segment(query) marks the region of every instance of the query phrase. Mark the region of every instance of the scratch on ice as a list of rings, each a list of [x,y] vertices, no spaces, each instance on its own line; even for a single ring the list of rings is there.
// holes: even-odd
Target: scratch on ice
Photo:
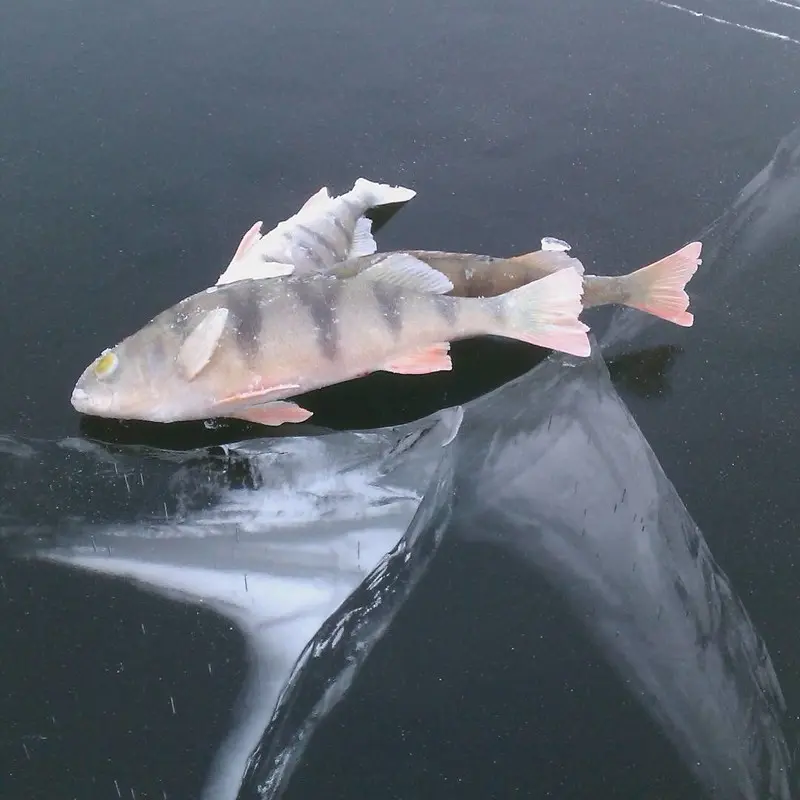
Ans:
[[[667,8],[684,12],[693,16],[748,31],[757,33],[764,36],[795,44],[800,44],[800,40],[791,37],[777,32],[758,28],[735,22],[700,12],[663,0],[647,0],[647,1],[661,6]],[[783,0],[768,0],[777,5],[782,5],[796,10],[800,10],[800,6],[793,5]]]
[[[787,2],[787,0],[766,0],[768,3],[783,7],[790,8],[795,10],[800,11],[800,5],[794,2]]]

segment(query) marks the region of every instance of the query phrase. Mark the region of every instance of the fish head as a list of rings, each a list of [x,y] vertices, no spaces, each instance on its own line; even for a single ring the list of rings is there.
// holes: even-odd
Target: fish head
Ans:
[[[92,416],[158,422],[170,422],[208,417],[209,398],[203,386],[193,379],[196,374],[185,370],[187,342],[191,348],[192,328],[186,336],[185,318],[177,306],[164,312],[142,328],[112,347],[104,350],[83,371],[72,390],[71,403],[75,411]],[[211,332],[219,338],[222,332],[218,329]]]

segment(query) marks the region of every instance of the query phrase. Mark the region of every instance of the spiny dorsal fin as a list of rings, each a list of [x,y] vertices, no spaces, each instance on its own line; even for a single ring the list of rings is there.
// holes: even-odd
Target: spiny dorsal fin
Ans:
[[[378,281],[418,292],[431,294],[445,294],[454,288],[452,283],[446,275],[407,253],[403,252],[389,253],[377,263],[369,267],[362,272],[356,277],[374,281]]]
[[[250,229],[243,236],[232,259],[232,263],[244,257],[247,252],[262,238],[260,233],[263,222],[259,221],[252,225]]]
[[[177,355],[177,362],[187,380],[192,381],[209,362],[219,343],[226,324],[229,312],[227,308],[221,307],[208,312],[184,341]]]

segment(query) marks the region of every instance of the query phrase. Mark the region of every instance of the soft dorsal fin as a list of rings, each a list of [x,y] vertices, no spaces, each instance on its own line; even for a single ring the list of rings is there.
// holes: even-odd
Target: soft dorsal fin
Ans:
[[[184,341],[176,357],[177,362],[187,380],[192,381],[209,362],[219,344],[222,335],[224,331],[229,313],[227,308],[221,307],[208,312]]]
[[[354,231],[352,244],[348,258],[354,258],[374,254],[377,250],[377,244],[371,232],[372,226],[372,222],[368,217],[362,216],[357,220]]]
[[[405,252],[389,253],[377,263],[364,270],[356,277],[374,281],[378,281],[418,292],[432,294],[445,294],[454,288],[453,284],[446,275],[430,266],[421,260]]]
[[[298,214],[312,210],[316,206],[331,200],[327,186],[323,186],[307,200],[297,213]]]

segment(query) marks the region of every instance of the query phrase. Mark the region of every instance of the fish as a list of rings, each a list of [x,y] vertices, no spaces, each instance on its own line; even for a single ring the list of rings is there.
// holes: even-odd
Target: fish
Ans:
[[[280,223],[264,237],[260,235],[261,222],[257,222],[242,238],[230,263],[214,285],[222,285],[240,279],[328,273],[341,277],[353,276],[390,256],[402,253],[422,261],[447,275],[455,287],[449,294],[462,297],[487,297],[496,296],[564,268],[573,268],[583,276],[583,308],[607,305],[628,306],[681,326],[693,326],[693,315],[687,311],[689,300],[685,287],[700,264],[702,242],[691,242],[672,254],[626,275],[606,276],[586,274],[581,260],[567,254],[572,246],[554,237],[542,237],[541,249],[510,257],[427,250],[407,250],[379,253],[371,231],[371,221],[362,215],[367,209],[384,204],[405,202],[417,195],[414,190],[358,178],[350,192],[331,198],[325,186],[312,196],[294,216]]]
[[[690,301],[685,289],[701,263],[702,242],[692,242],[667,256],[627,274],[618,276],[587,275],[580,260],[567,254],[570,246],[563,242],[548,237],[542,240],[542,249],[507,258],[476,254],[420,250],[388,251],[345,260],[333,266],[328,272],[339,278],[351,277],[401,253],[419,260],[447,276],[453,285],[450,295],[462,297],[494,297],[561,270],[571,268],[583,276],[583,309],[606,305],[622,305],[635,308],[680,326],[691,327],[695,317],[687,311]]]
[[[417,375],[452,369],[450,341],[485,335],[506,337],[585,358],[592,352],[586,326],[580,319],[582,278],[575,270],[561,270],[494,298],[467,298],[443,296],[454,287],[445,275],[418,260],[402,255],[387,258],[349,279],[323,274],[243,280],[205,289],[171,306],[111,349],[104,350],[80,375],[70,399],[75,411],[88,415],[164,423],[229,417],[265,425],[304,422],[313,413],[287,398],[380,371]]]
[[[215,284],[222,285],[239,280],[244,277],[277,277],[289,274],[312,274],[328,270],[331,266],[340,261],[377,252],[377,245],[371,231],[372,221],[364,215],[367,210],[380,206],[406,202],[416,195],[415,191],[406,187],[374,182],[362,177],[356,180],[351,190],[339,196],[330,196],[328,188],[323,187],[310,197],[295,215],[280,222],[266,234],[261,233],[263,221],[256,222],[243,236],[229,264]]]

